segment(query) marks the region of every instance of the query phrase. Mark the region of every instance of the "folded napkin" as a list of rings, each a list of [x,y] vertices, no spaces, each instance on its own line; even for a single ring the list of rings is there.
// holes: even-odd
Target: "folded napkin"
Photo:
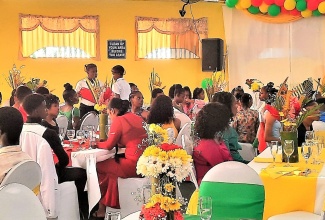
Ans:
[[[267,158],[259,157],[255,157],[253,160],[254,162],[259,163],[273,163],[273,158]],[[282,162],[282,157],[281,155],[277,155],[275,161],[276,163],[281,162]]]
[[[264,170],[265,172],[269,174],[269,176],[273,179],[275,179],[292,172],[300,169],[300,167],[275,167],[273,168],[268,168]]]

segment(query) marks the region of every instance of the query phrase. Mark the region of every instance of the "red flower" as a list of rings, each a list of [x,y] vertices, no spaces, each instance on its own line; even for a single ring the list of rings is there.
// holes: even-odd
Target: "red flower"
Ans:
[[[182,149],[182,147],[178,146],[179,145],[165,143],[161,145],[160,148],[165,151],[171,151],[177,149]]]
[[[145,208],[145,205],[142,206],[142,211],[141,209],[140,217],[141,217],[146,220],[154,220],[162,218],[166,216],[166,213],[160,208],[160,204],[157,203],[156,205],[150,208]]]
[[[174,214],[174,220],[184,220],[184,218],[181,212],[179,211],[175,211]]]

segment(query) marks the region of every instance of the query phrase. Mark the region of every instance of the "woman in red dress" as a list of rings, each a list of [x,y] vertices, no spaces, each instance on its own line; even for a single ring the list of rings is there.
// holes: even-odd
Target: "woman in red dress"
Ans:
[[[113,158],[97,163],[97,170],[102,197],[99,203],[99,208],[95,215],[97,217],[105,217],[105,210],[106,206],[114,208],[119,208],[118,185],[117,181],[118,177],[124,178],[137,177],[136,170],[136,164],[144,149],[139,146],[144,138],[147,138],[147,134],[143,126],[143,119],[137,115],[127,111],[130,103],[126,100],[122,100],[117,98],[113,98],[108,105],[108,112],[112,122],[108,136],[108,140],[104,142],[98,143],[98,148],[110,150],[117,146],[120,147],[125,147],[125,157]]]

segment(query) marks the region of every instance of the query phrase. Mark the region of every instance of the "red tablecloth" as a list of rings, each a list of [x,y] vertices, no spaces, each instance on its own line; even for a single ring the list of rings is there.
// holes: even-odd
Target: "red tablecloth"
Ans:
[[[72,142],[73,147],[72,148],[70,147],[64,147],[64,149],[67,154],[69,158],[69,162],[68,166],[72,166],[71,157],[71,152],[73,152],[78,151],[79,143],[75,141]],[[53,153],[53,157],[55,165],[58,161],[58,160],[57,156]],[[83,143],[85,144],[82,144],[83,149],[84,148],[88,148],[89,144],[87,143]],[[68,140],[64,140],[63,142],[65,146],[66,145],[70,143]]]

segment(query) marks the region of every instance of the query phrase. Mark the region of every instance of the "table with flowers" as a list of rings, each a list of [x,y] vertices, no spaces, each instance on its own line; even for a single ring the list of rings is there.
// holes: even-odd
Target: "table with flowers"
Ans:
[[[281,163],[281,156],[280,152],[276,158],[275,168],[273,168],[271,151],[267,147],[258,157],[248,164],[251,167],[260,175],[265,188],[265,202],[263,219],[267,219],[272,216],[293,211],[305,211],[321,215],[321,213],[325,196],[325,169],[322,163],[318,165],[313,165],[309,162],[307,166],[300,152],[301,152],[299,147],[299,163],[290,163],[291,167],[285,167],[285,163]],[[320,157],[320,161],[325,161],[325,154],[324,149]],[[305,171],[307,167],[313,171],[309,174],[306,174],[300,171]]]

